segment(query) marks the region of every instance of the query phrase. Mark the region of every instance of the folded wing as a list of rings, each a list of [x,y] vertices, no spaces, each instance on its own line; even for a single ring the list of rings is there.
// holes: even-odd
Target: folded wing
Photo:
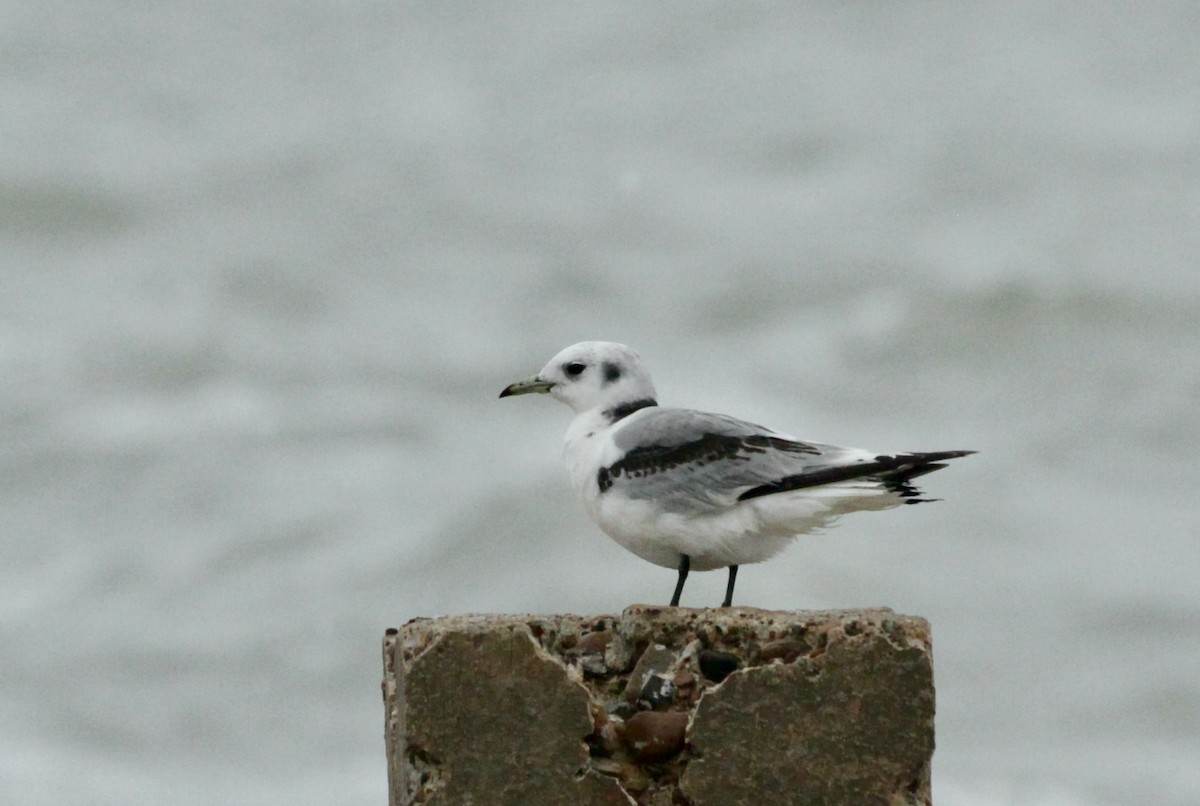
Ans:
[[[765,428],[727,416],[683,409],[649,408],[623,421],[614,431],[612,460],[598,470],[597,481],[601,495],[613,492],[635,499],[654,499],[669,511],[685,513],[728,508],[739,502],[798,489],[861,480],[878,484],[881,492],[890,491],[915,503],[921,500],[909,480],[944,466],[941,461],[972,453],[967,451],[879,455],[864,450],[800,441]]]

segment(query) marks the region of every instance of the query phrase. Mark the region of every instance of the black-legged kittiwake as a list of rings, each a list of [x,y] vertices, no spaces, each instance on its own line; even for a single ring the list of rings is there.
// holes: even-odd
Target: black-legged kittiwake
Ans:
[[[577,412],[566,433],[564,454],[571,482],[592,519],[619,544],[644,559],[679,572],[671,606],[677,605],[689,571],[729,568],[724,606],[730,606],[739,565],[770,559],[793,538],[830,525],[839,515],[925,501],[910,480],[945,466],[943,461],[974,453],[966,450],[889,454],[804,441],[726,415],[658,406],[655,388],[637,353],[625,345],[608,342],[580,342],[560,352],[534,377],[506,386],[499,397],[547,392]]]

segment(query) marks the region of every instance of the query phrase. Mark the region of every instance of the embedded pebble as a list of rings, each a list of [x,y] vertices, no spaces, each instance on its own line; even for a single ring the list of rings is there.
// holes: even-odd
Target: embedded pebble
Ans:
[[[589,711],[592,719],[594,732],[598,732],[603,726],[607,724],[609,720],[609,716],[600,703],[593,700],[589,705]]]
[[[684,745],[686,730],[689,718],[687,713],[678,711],[672,712],[643,711],[633,716],[624,726],[620,733],[622,742],[630,756],[635,760],[642,763],[660,763],[678,754]]]
[[[613,720],[605,723],[597,732],[600,745],[606,753],[610,756],[617,752],[620,747],[620,735],[623,728],[623,723],[619,720]]]
[[[643,705],[651,710],[659,711],[668,709],[674,702],[677,692],[677,687],[673,681],[659,674],[649,674],[637,700],[639,706]]]
[[[716,683],[722,682],[728,675],[737,670],[740,664],[740,658],[730,653],[707,649],[699,653],[699,668],[704,677]]]
[[[761,648],[760,655],[762,661],[769,662],[779,658],[783,663],[792,663],[800,656],[807,653],[809,648],[806,643],[791,639],[784,639],[767,643]]]
[[[579,668],[585,673],[594,677],[604,676],[609,672],[605,659],[605,651],[613,637],[613,630],[607,629],[588,633],[579,637],[573,646],[564,652],[566,658],[577,659]]]
[[[675,663],[676,654],[660,644],[651,644],[641,655],[629,677],[624,692],[624,698],[630,702],[636,702],[649,675],[665,673]]]
[[[619,719],[628,719],[638,712],[638,707],[633,703],[622,700],[613,705],[609,709],[610,715]]]
[[[672,681],[677,689],[676,699],[681,701],[690,702],[696,693],[697,678],[693,674],[685,669],[677,671]]]
[[[594,757],[589,760],[589,767],[596,772],[613,777],[618,777],[622,771],[622,766],[620,762],[614,759],[599,757]]]
[[[589,675],[598,677],[606,674],[608,670],[603,655],[591,654],[581,656],[579,664],[581,669]]]
[[[603,654],[606,650],[613,637],[613,631],[609,629],[597,631],[588,633],[580,637],[575,645],[574,649],[582,654]]]

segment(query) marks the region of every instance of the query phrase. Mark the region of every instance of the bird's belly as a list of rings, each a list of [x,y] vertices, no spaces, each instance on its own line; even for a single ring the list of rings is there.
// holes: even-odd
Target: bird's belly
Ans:
[[[763,561],[775,555],[789,543],[797,530],[778,532],[762,521],[757,506],[748,502],[703,513],[681,513],[665,511],[653,501],[633,499],[618,495],[610,497],[602,496],[591,514],[602,530],[622,546],[644,560],[667,568],[677,568],[682,553],[689,556],[691,570],[701,571]]]

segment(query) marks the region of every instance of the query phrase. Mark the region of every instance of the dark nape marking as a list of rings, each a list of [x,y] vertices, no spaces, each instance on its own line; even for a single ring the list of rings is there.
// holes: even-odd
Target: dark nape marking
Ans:
[[[603,371],[603,379],[606,384],[617,381],[621,376],[621,371],[619,366],[615,364],[607,362],[604,362],[602,367]]]
[[[918,498],[919,492],[916,487],[908,483],[912,479],[947,466],[941,460],[966,456],[974,451],[951,451],[945,452],[877,456],[873,462],[864,462],[847,466],[820,468],[812,471],[783,478],[777,481],[750,489],[740,495],[738,500],[742,501],[766,495],[834,483],[858,478],[877,479],[888,489],[909,500],[904,503],[918,503],[930,500]]]
[[[608,419],[610,424],[614,423],[626,417],[635,412],[644,408],[658,406],[657,402],[652,398],[643,398],[636,400],[620,404],[610,409],[605,410],[603,413]]]
[[[599,469],[597,479],[601,493],[610,488],[616,478],[624,474],[631,478],[644,477],[692,463],[703,464],[723,460],[748,461],[751,454],[765,453],[769,449],[790,453],[820,454],[819,449],[808,444],[765,435],[738,436],[707,434],[697,440],[674,446],[652,445],[635,448],[611,466]]]

